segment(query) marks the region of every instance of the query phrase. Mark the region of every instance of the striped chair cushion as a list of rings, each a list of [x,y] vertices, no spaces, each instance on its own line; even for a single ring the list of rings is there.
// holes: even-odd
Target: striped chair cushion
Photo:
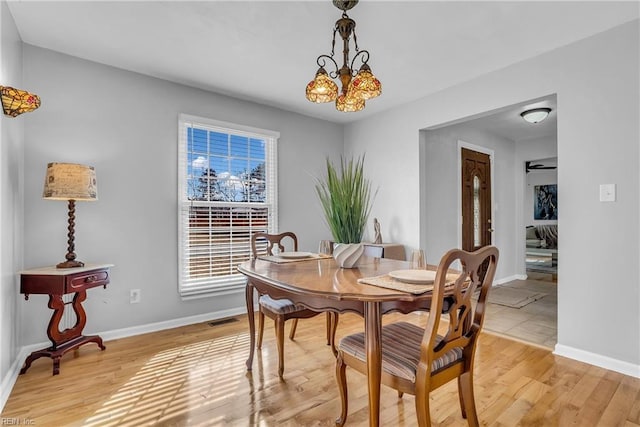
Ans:
[[[424,333],[424,329],[404,321],[382,326],[382,369],[388,373],[415,382],[417,367],[420,357],[420,346]],[[366,363],[366,357],[364,332],[346,336],[340,342],[338,349]],[[453,348],[432,363],[432,373],[433,373],[462,359],[462,348]],[[437,335],[437,343],[444,338]]]
[[[272,312],[279,314],[285,314],[292,313],[296,311],[304,310],[304,307],[295,304],[291,301],[287,299],[274,299],[267,295],[262,295],[259,299],[259,304],[267,309]]]

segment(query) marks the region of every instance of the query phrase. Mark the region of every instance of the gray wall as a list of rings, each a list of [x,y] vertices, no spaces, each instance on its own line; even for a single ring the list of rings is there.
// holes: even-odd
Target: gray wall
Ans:
[[[280,230],[292,230],[298,234],[302,251],[316,249],[319,240],[329,238],[330,234],[323,222],[314,191],[314,177],[322,173],[326,155],[336,159],[343,151],[343,126],[179,85],[30,46],[24,45],[24,81],[26,86],[42,96],[43,105],[26,128],[24,177],[25,221],[25,268],[51,265],[63,260],[66,249],[66,203],[41,199],[46,163],[54,161],[90,164],[96,167],[99,198],[98,202],[78,202],[76,208],[76,252],[80,261],[96,263],[113,263],[111,283],[106,290],[97,288],[90,291],[85,306],[88,314],[87,333],[110,331],[210,313],[215,316],[244,308],[244,292],[210,298],[182,301],[177,292],[177,133],[179,112],[281,132],[278,148]],[[46,296],[34,296],[24,306],[22,344],[46,341],[45,330],[50,312],[46,307]],[[129,304],[129,291],[133,288],[141,289],[141,304]]]
[[[563,253],[559,269],[558,344],[556,352],[640,375],[640,315],[639,214],[640,192],[638,168],[639,156],[639,22],[636,20],[592,37],[494,72],[376,116],[351,124],[345,128],[345,151],[358,153],[367,152],[368,167],[376,170],[376,179],[383,184],[372,213],[383,224],[397,224],[394,240],[414,247],[420,245],[419,130],[557,93],[558,111],[558,187],[563,210],[558,223],[563,233],[559,249]],[[599,203],[598,190],[600,183],[617,183],[618,201],[614,203]],[[624,271],[625,279],[619,280],[611,276]],[[599,315],[606,309],[616,310],[609,316]],[[508,257],[503,247],[501,262]],[[520,233],[515,225],[513,232]]]
[[[19,306],[18,283],[15,272],[22,268],[23,251],[22,240],[23,220],[22,179],[24,124],[29,122],[32,112],[13,118],[0,114],[0,286],[0,408],[3,407],[13,384],[13,378],[9,375],[19,350]],[[12,17],[5,2],[0,2],[0,65],[0,85],[30,90],[22,81],[22,44]]]

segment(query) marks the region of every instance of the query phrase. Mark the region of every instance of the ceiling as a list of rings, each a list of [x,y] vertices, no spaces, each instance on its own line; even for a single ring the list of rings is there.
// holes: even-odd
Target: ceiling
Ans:
[[[411,101],[638,18],[638,2],[548,1],[484,2],[440,1],[363,1],[348,13],[355,20],[359,47],[370,52],[370,66],[383,85],[383,95],[367,102],[365,110],[355,113],[337,112],[332,104],[312,104],[305,99],[304,88],[317,71],[316,56],[330,53],[333,28],[341,13],[330,1],[72,1],[51,1],[9,0],[8,5],[22,39],[25,43],[128,70],[338,123],[351,122]],[[508,132],[505,118],[495,117]]]

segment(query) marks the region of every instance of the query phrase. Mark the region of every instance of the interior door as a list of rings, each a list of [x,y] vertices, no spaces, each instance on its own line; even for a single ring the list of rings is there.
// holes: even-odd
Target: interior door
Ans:
[[[477,152],[466,148],[462,148],[461,158],[462,172],[462,249],[469,251],[474,251],[484,246],[492,244],[492,231],[491,180],[491,160],[488,154]]]

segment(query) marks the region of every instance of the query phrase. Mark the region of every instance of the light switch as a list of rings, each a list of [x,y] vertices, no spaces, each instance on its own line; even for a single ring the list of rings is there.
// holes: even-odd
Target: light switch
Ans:
[[[616,201],[616,185],[614,184],[601,184],[600,187],[600,201],[603,202],[612,202]]]

